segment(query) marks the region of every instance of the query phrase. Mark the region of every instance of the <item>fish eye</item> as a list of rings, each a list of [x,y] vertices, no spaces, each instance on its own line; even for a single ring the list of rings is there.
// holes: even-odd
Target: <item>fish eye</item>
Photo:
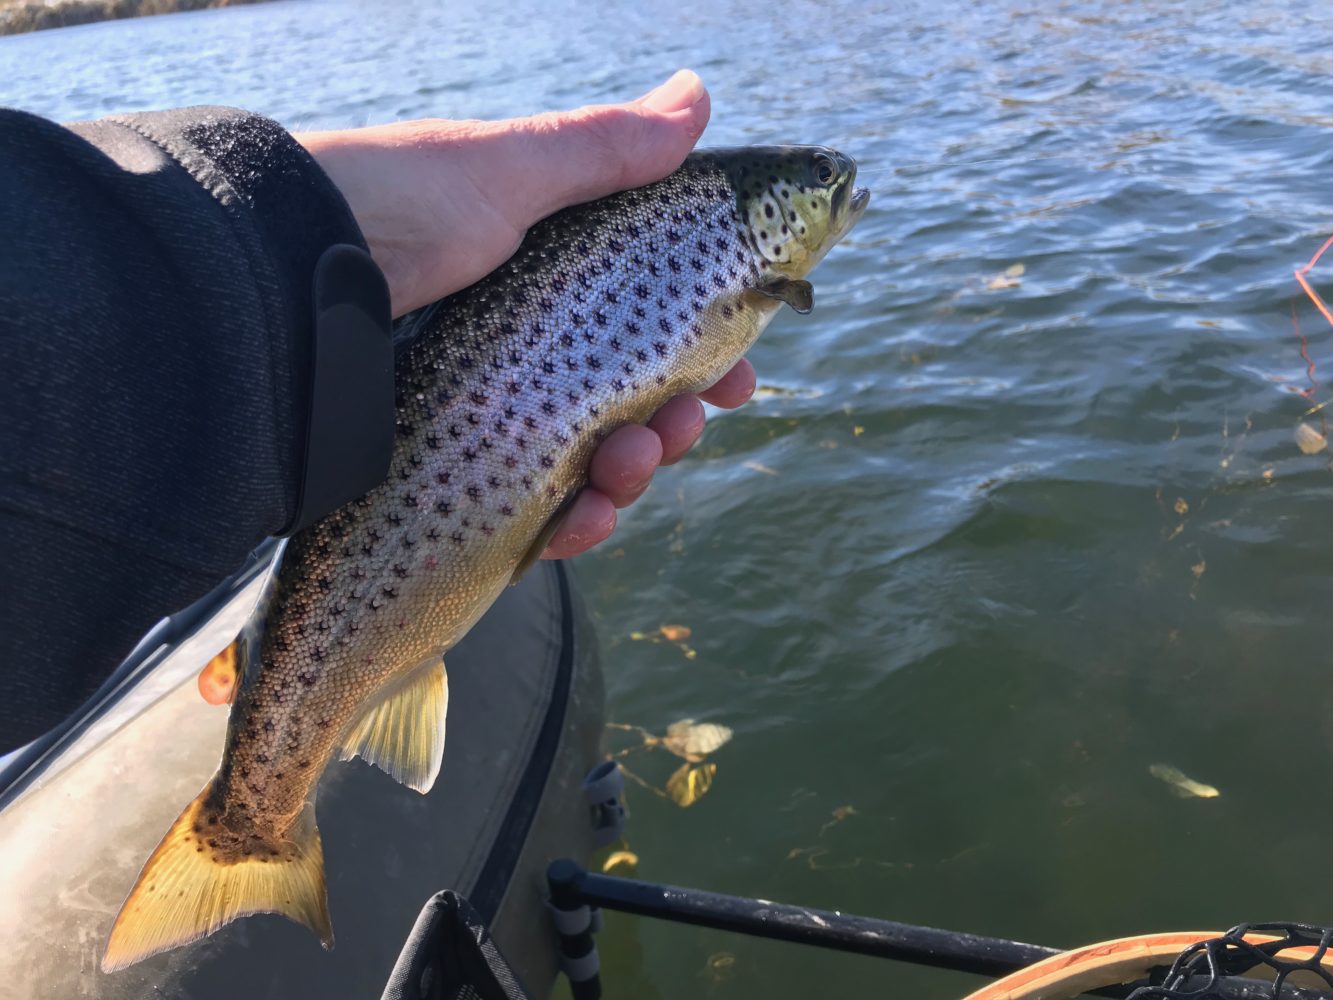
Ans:
[[[817,154],[814,172],[817,182],[822,186],[829,186],[838,178],[838,170],[832,158],[824,154]]]

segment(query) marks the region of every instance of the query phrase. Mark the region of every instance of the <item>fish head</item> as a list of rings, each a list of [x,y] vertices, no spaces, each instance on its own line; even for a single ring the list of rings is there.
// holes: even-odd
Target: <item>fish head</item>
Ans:
[[[847,234],[864,213],[870,198],[869,190],[855,187],[856,161],[842,153],[823,146],[767,146],[718,151],[719,165],[725,169],[736,194],[738,213],[748,231],[753,249],[767,264],[768,271],[794,280],[806,276],[833,246]]]

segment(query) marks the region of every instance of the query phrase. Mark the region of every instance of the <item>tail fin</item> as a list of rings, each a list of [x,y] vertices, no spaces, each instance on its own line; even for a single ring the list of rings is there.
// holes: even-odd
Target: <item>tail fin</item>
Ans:
[[[332,948],[333,937],[327,902],[321,844],[315,821],[313,801],[308,802],[285,843],[257,844],[252,854],[233,859],[210,846],[207,832],[201,832],[203,807],[212,789],[211,781],[181,814],[146,863],[114,923],[101,969],[106,972],[118,970],[156,953],[200,939],[242,915],[273,911],[303,924],[318,934],[325,949]]]

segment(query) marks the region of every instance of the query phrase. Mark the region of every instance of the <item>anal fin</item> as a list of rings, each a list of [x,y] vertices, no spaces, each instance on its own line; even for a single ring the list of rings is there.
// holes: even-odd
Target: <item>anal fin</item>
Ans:
[[[385,771],[396,780],[424,794],[432,787],[440,769],[445,739],[448,698],[447,676],[442,658],[435,654],[389,685],[375,702],[349,730],[339,749],[340,758],[346,760],[359,756]]]

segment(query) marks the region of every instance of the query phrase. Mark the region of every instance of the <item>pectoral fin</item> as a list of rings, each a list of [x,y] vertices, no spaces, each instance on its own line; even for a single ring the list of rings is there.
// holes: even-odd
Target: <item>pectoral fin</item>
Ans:
[[[753,289],[756,293],[787,303],[799,314],[808,314],[813,308],[813,287],[808,281],[779,277],[771,277]]]
[[[447,677],[442,659],[435,655],[389,686],[376,703],[368,709],[347,734],[339,748],[340,758],[346,760],[359,756],[390,774],[394,779],[424,794],[432,787],[440,769],[445,738],[448,697]]]
[[[511,586],[517,584],[525,573],[540,557],[553,538],[559,526],[577,498],[578,492],[576,489],[563,501],[541,530],[527,551],[523,555],[512,574],[510,581]]]

